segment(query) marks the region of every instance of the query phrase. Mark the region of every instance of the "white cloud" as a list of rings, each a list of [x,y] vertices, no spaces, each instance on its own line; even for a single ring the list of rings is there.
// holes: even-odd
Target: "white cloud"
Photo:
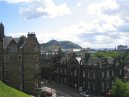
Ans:
[[[13,4],[20,3],[29,3],[34,1],[32,0],[0,0],[0,1],[4,1],[8,3],[15,3]]]
[[[77,4],[77,7],[81,7],[82,5],[81,1],[80,3],[79,1]]]
[[[58,16],[62,16],[66,14],[70,14],[71,12],[70,8],[68,7],[66,3],[63,3],[59,5],[56,5],[54,1],[52,0],[37,0],[37,1],[35,0],[34,2],[30,4],[26,7],[22,7],[20,8],[20,12],[24,18],[28,19],[30,18],[34,18],[43,16],[47,16],[51,18],[57,17]]]
[[[43,16],[43,17],[45,16],[49,16],[47,17],[53,18],[58,16],[62,16],[66,14],[70,14],[71,12],[71,10],[66,3],[61,3],[63,4],[58,5],[53,1],[55,0],[0,0],[1,1],[5,1],[5,2],[14,4],[23,3],[24,5],[21,5],[20,10],[21,11],[19,11],[22,16],[26,19],[35,18]],[[25,4],[27,6],[24,6]]]
[[[105,1],[97,3],[90,4],[88,8],[88,12],[92,15],[101,15],[103,11],[105,11],[109,10],[110,11],[118,9],[119,5],[115,2],[117,0],[105,0]]]
[[[82,46],[83,47],[90,47],[97,48],[95,47],[103,48],[107,48],[114,47],[118,45],[123,44],[123,45],[127,44],[129,45],[128,40],[129,42],[129,27],[128,29],[129,23],[129,5],[128,0],[98,0],[99,2],[95,1],[98,3],[93,3],[93,0],[91,4],[88,0],[89,6],[83,6],[86,5],[82,2],[86,2],[86,0],[80,1],[82,0],[78,0],[76,4],[75,3],[76,8],[75,7],[73,8],[78,10],[77,11],[77,12],[81,11],[80,13],[76,13],[74,9],[74,13],[72,14],[73,18],[79,16],[76,14],[81,14],[79,15],[80,21],[79,19],[74,21],[74,23],[68,23],[67,26],[62,24],[62,28],[61,25],[58,30],[56,28],[56,31],[50,28],[52,30],[47,30],[51,32],[46,32],[40,33],[42,32],[36,32],[37,34],[38,39],[40,42],[46,42],[52,39],[61,40],[68,40],[76,43]],[[20,1],[17,0],[17,4],[19,2],[24,2],[28,3],[20,8],[20,12],[23,16],[23,17],[27,19],[45,16],[51,18],[57,17],[58,16],[62,16],[66,14],[70,14],[71,10],[66,3],[55,4],[54,0],[29,0],[31,1],[24,0]],[[64,19],[63,21],[67,20],[66,18],[62,18]],[[87,10],[83,7],[88,7]],[[77,7],[79,7],[81,6],[81,10]],[[82,17],[86,17],[85,19]],[[59,22],[57,23],[61,23],[63,22]],[[21,35],[24,34],[23,32]],[[40,30],[43,31],[43,30],[44,29]]]

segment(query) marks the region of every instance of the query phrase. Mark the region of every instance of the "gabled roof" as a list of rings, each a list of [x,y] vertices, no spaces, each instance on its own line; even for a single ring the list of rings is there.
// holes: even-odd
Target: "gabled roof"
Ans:
[[[14,38],[10,37],[6,37],[4,38],[3,39],[3,49],[6,49],[12,40]]]
[[[60,61],[62,63],[69,60],[70,58],[70,57],[66,55],[67,56],[63,56]]]
[[[4,38],[3,39],[3,49],[6,49],[13,39],[17,44],[19,40],[19,38],[6,37]]]
[[[19,42],[20,38],[13,38],[17,44]]]

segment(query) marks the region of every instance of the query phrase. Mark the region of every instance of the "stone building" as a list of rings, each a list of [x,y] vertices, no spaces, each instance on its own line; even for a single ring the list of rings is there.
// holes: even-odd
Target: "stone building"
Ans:
[[[53,60],[52,60],[55,55],[56,54],[47,53],[43,53],[41,56],[41,78],[51,81],[52,79],[52,75],[53,67],[52,69],[53,65]]]
[[[75,53],[64,53],[59,50],[57,55],[56,53],[53,58],[52,56],[49,60],[49,63],[51,59],[51,65],[46,71],[43,75],[42,73],[42,77],[46,75],[52,77],[51,79],[47,79],[63,85],[65,85],[75,90],[82,92],[87,92],[88,94],[92,94],[97,95],[104,94],[111,89],[113,83],[116,78],[119,78],[123,80],[124,81],[128,81],[129,79],[129,62],[127,62],[126,63],[125,58],[128,53],[127,52],[123,53],[119,53],[121,54],[117,57],[115,58],[95,58],[91,57],[89,53],[86,53],[84,58],[77,57]],[[48,73],[49,69],[51,73]],[[46,60],[46,64],[48,63]],[[45,71],[45,67],[43,70]]]
[[[64,54],[61,50],[62,49],[59,49],[57,54],[54,54],[44,55],[48,57],[42,57],[42,60],[46,60],[47,61],[43,61],[42,66],[43,64],[42,69],[42,78],[52,81],[53,81],[60,84],[65,85],[69,87],[74,88],[77,90],[78,90],[79,84],[80,68],[80,58],[77,57],[75,53],[68,53]]]
[[[0,25],[0,80],[3,80],[3,71],[4,67],[3,60],[3,38],[5,37],[4,34],[4,26],[1,22]]]
[[[36,89],[40,87],[40,83],[41,79],[40,78],[41,74],[40,61],[41,55],[40,50],[40,46],[37,40],[35,33],[28,33],[28,36],[26,37],[23,36],[19,38],[5,37],[4,36],[4,27],[2,23],[0,25],[0,59],[0,79],[4,81],[7,84],[13,87],[28,93],[32,94],[36,94],[37,92],[37,90]]]
[[[123,79],[121,80],[125,81],[125,68],[124,70],[125,65],[127,65],[123,59],[124,56],[115,58],[90,58],[90,54],[86,54],[84,59],[82,59],[82,62],[80,70],[80,77],[81,81],[80,83],[80,87],[82,87],[82,91],[84,91],[88,93],[95,94],[97,95],[105,93],[110,90],[115,79],[118,78]]]
[[[114,76],[112,72],[113,66],[112,64],[113,60],[109,58],[110,59],[106,58],[85,58],[85,62],[84,63],[82,62],[80,73],[80,78],[82,79],[80,85],[81,88],[82,86],[82,91],[86,91],[88,93],[96,94],[100,94],[102,92],[107,91],[107,89],[111,89],[111,85],[113,80],[112,76]]]

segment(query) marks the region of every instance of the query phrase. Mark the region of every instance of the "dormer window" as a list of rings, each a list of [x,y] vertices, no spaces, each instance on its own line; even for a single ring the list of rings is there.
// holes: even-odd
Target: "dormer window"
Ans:
[[[10,47],[9,45],[8,51],[11,52],[17,52],[17,46],[13,45],[11,45]]]
[[[38,47],[34,47],[34,52],[38,52]]]

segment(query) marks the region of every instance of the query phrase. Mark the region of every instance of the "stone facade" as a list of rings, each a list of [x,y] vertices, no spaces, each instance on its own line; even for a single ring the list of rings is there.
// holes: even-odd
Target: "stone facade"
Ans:
[[[37,89],[40,88],[41,75],[41,71],[40,67],[41,59],[40,46],[37,40],[35,33],[28,33],[28,34],[27,38],[23,36],[19,38],[6,37],[2,37],[5,35],[1,35],[0,40],[1,40],[0,43],[0,79],[4,81],[7,84],[13,87],[28,93],[33,94],[37,94]],[[1,32],[1,28],[0,30]],[[2,78],[3,76],[3,80]]]
[[[3,45],[4,31],[4,26],[1,22],[0,24],[0,80],[3,80],[3,68],[4,70],[3,61]]]
[[[119,56],[115,58],[92,58],[89,53],[86,53],[84,58],[83,56],[82,58],[77,57],[75,53],[64,53],[58,52],[58,54],[53,55],[49,61],[49,63],[51,59],[51,67],[47,68],[47,70],[44,74],[42,74],[42,78],[46,79],[45,76],[49,77],[49,76],[53,78],[47,80],[53,81],[60,84],[65,85],[71,88],[81,92],[83,91],[89,93],[87,94],[91,94],[98,95],[103,94],[110,90],[112,86],[113,82],[116,78],[119,78],[123,80],[124,81],[128,81],[129,79],[129,62],[125,62],[125,56],[129,53],[125,52],[125,54],[121,53],[120,56]],[[42,67],[43,70],[46,70],[44,69],[46,68]],[[45,60],[45,56],[44,58],[41,60]],[[45,64],[47,64],[47,59],[46,62]],[[41,64],[44,65],[44,63]],[[48,70],[50,70],[51,68],[51,71]],[[49,71],[49,73],[47,72],[48,71]]]

